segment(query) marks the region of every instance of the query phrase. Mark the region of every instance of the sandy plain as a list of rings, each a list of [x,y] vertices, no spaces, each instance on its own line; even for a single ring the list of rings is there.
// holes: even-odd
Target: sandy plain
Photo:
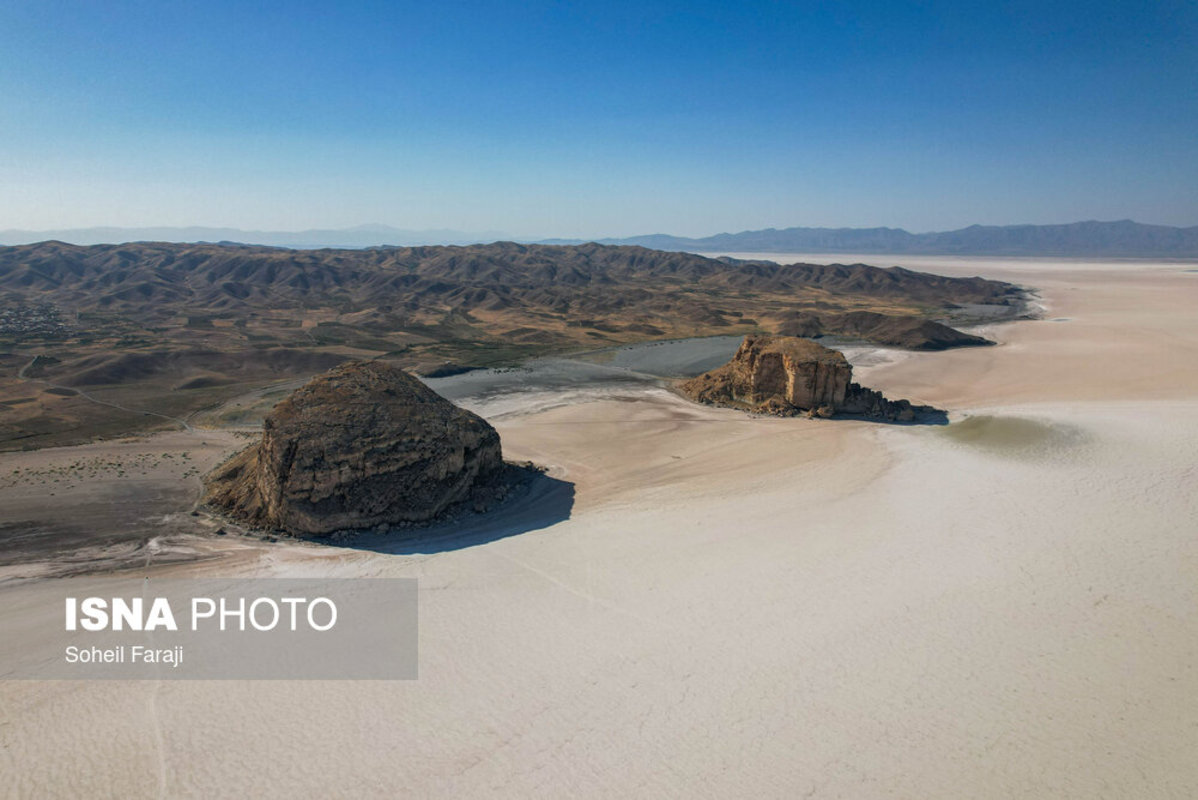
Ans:
[[[885,393],[949,408],[954,426],[904,427],[855,422],[763,419],[693,405],[659,389],[496,416],[508,457],[534,459],[571,490],[564,514],[542,520],[530,510],[389,552],[192,537],[178,545],[213,549],[203,560],[147,568],[177,575],[411,576],[421,581],[420,679],[401,682],[0,682],[0,773],[11,796],[816,797],[1187,797],[1198,791],[1198,317],[1196,265],[835,256],[825,261],[864,261],[1011,280],[1039,288],[1045,319],[1004,324],[986,331],[1002,346],[875,360],[859,374]],[[0,629],[32,585],[10,567],[0,588]],[[216,455],[179,440],[205,462]]]

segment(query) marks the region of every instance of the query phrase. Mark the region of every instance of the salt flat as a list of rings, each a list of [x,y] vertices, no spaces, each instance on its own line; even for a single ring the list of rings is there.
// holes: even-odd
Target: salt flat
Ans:
[[[496,421],[509,457],[535,459],[576,492],[569,519],[475,546],[407,555],[306,546],[239,546],[231,557],[160,568],[173,574],[411,576],[421,580],[420,679],[408,682],[0,683],[0,769],[13,795],[313,796],[1046,797],[1184,797],[1198,793],[1198,580],[1198,276],[1175,264],[871,258],[857,260],[1012,280],[1040,288],[1046,319],[997,325],[986,332],[1002,346],[910,355],[867,368],[869,384],[889,395],[947,407],[962,428],[885,426],[865,422],[763,419],[694,405],[652,388],[555,406],[540,399],[533,414],[506,407]],[[26,587],[0,589],[8,610]]]

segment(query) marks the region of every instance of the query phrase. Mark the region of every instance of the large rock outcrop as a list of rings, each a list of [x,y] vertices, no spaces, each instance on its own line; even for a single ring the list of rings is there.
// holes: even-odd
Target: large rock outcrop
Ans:
[[[817,409],[824,406],[835,407],[842,403],[851,380],[852,368],[843,354],[806,339],[790,337],[747,336],[729,363],[682,384],[682,391],[699,402],[730,405],[739,404],[757,410],[776,413],[791,409]]]
[[[716,369],[680,384],[681,392],[698,402],[740,408],[755,412],[789,416],[805,413],[813,416],[830,417],[839,413],[903,422],[943,420],[944,412],[928,406],[915,406],[905,400],[889,401],[879,393],[852,382],[852,367],[842,353],[804,338],[778,336],[750,335],[745,338],[730,362]]]
[[[429,520],[457,503],[472,501],[477,505],[503,493],[501,477],[504,467],[498,433],[482,418],[456,406],[401,369],[375,361],[347,363],[317,377],[275,406],[265,420],[261,442],[239,453],[208,476],[205,502],[257,527],[281,529],[297,535],[320,535],[340,530]]]

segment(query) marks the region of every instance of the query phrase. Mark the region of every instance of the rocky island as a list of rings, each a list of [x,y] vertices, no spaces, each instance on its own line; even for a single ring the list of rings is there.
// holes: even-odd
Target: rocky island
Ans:
[[[299,536],[322,536],[336,531],[431,520],[459,503],[482,511],[505,496],[512,478],[503,460],[498,432],[482,418],[451,403],[402,369],[377,361],[346,363],[320,375],[274,407],[264,422],[262,439],[213,471],[206,479],[205,503],[255,527],[277,529]]]
[[[916,406],[905,400],[888,400],[881,393],[852,382],[852,367],[842,353],[803,337],[752,335],[746,337],[729,363],[678,385],[687,397],[699,402],[782,416],[808,415],[828,418],[840,413],[896,422],[944,422],[945,412],[929,406]]]

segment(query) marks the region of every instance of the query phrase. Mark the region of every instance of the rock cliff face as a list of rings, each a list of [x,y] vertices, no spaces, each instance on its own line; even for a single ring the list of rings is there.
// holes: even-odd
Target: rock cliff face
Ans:
[[[843,403],[851,378],[851,366],[842,354],[805,339],[790,337],[747,336],[730,362],[683,384],[682,389],[689,396],[701,402],[732,405],[739,404],[756,410],[777,413],[790,409],[817,409],[824,406],[835,407]]]
[[[918,420],[941,421],[945,413],[928,406],[915,406],[905,400],[890,401],[877,392],[851,382],[852,368],[843,354],[806,339],[748,335],[729,363],[681,384],[680,390],[690,398],[704,403],[734,407],[756,412],[790,416],[806,413],[812,416],[830,417],[838,413],[857,415],[890,421],[911,422]]]
[[[335,531],[431,519],[456,503],[467,501],[484,506],[504,489],[500,478],[504,466],[498,433],[483,419],[450,403],[403,370],[378,362],[349,362],[317,377],[276,406],[265,420],[262,439],[208,475],[205,502],[258,527],[282,529],[297,535],[321,535]]]

